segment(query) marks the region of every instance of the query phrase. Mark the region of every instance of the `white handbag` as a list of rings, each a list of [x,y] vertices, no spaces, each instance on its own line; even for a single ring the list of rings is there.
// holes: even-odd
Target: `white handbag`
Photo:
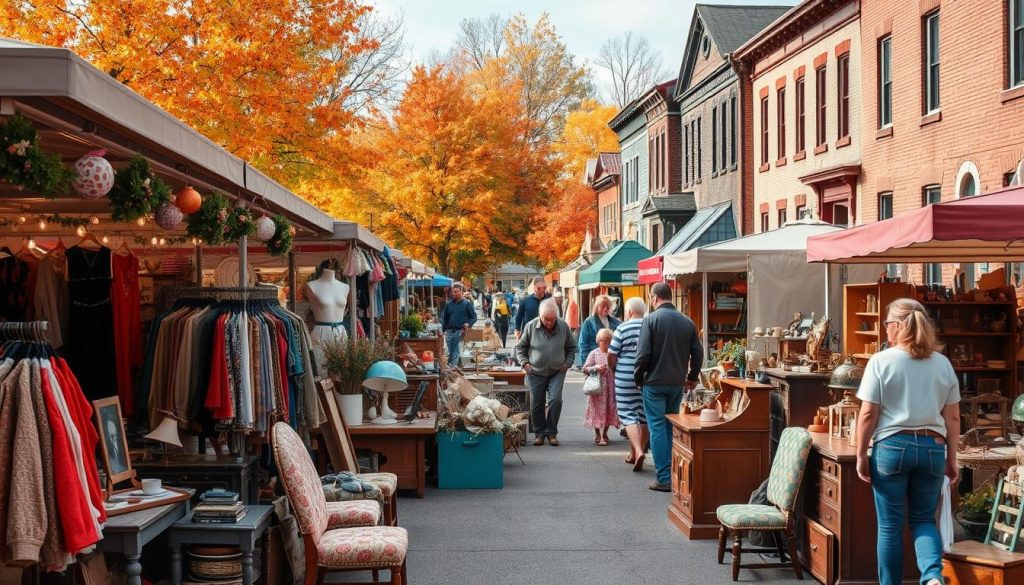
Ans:
[[[600,373],[595,372],[587,375],[583,385],[583,393],[588,396],[593,396],[601,394],[602,390],[602,381]]]

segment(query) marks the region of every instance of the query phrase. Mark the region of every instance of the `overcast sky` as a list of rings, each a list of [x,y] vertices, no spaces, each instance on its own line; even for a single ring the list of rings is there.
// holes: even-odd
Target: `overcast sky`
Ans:
[[[446,52],[456,36],[459,22],[464,18],[483,17],[496,13],[507,15],[522,12],[531,23],[546,11],[571,52],[581,61],[593,64],[604,41],[628,30],[646,37],[654,49],[660,52],[671,78],[678,72],[688,28],[696,2],[692,0],[424,0],[369,0],[384,14],[404,12],[407,31],[406,40],[415,62],[422,62],[433,51]],[[705,3],[752,5],[780,5],[794,4],[796,0],[712,0]],[[597,75],[601,73],[592,67]]]

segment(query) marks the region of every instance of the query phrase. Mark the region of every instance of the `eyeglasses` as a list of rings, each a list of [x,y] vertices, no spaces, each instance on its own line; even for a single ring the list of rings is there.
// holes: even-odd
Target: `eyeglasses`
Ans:
[[[886,320],[882,322],[884,326],[888,326],[890,324],[898,323],[901,321],[897,320]]]

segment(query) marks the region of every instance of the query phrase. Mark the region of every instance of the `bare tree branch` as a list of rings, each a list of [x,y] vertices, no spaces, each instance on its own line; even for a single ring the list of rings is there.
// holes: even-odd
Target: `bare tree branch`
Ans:
[[[612,79],[606,83],[604,89],[608,99],[615,103],[621,109],[655,85],[667,79],[670,73],[663,65],[661,55],[652,50],[646,38],[628,31],[620,37],[608,39],[601,47],[596,66],[607,71]]]

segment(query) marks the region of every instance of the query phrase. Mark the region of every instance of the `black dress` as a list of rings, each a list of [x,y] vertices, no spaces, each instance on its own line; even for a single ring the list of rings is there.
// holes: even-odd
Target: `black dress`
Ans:
[[[112,278],[110,249],[105,247],[95,250],[75,246],[66,251],[70,305],[70,340],[65,349],[68,353],[68,360],[86,396],[91,400],[117,395],[115,372],[115,348],[111,291]]]

